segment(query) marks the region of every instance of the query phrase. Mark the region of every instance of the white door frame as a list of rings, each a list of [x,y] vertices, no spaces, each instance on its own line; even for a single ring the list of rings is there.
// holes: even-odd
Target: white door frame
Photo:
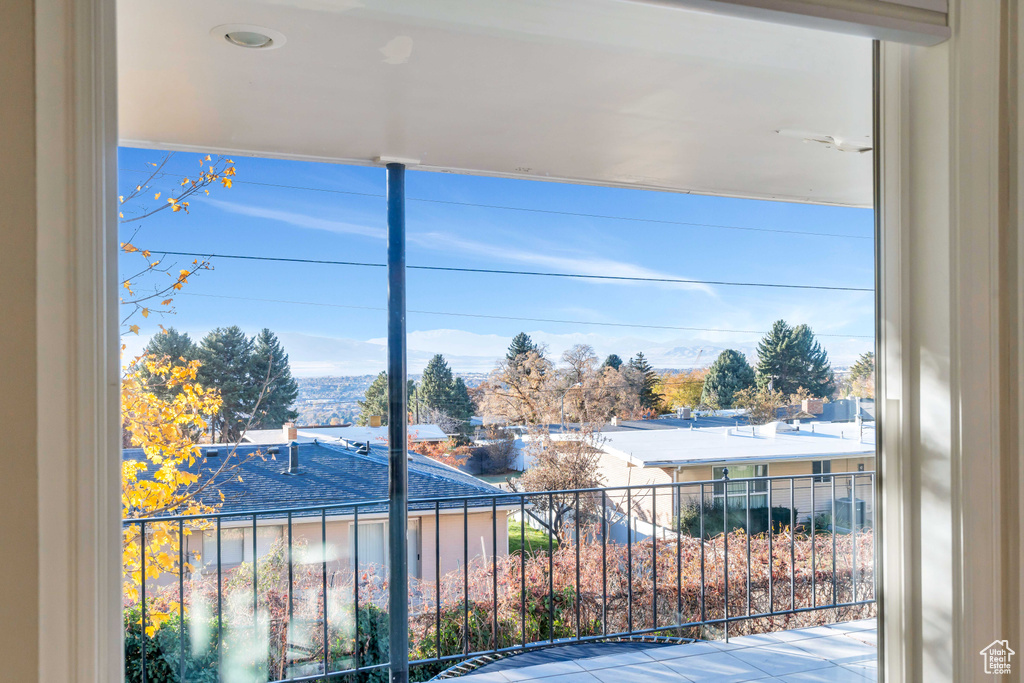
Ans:
[[[1021,514],[1024,504],[1020,459],[1022,316],[1020,299],[998,298],[1008,282],[1024,282],[1018,167],[1017,117],[1017,52],[1005,61],[1014,83],[1000,81],[1001,50],[1016,46],[1019,32],[1014,0],[954,0],[951,4],[953,39],[935,48],[882,46],[881,165],[883,189],[880,282],[879,402],[882,527],[883,673],[886,681],[962,681],[980,678],[979,647],[997,638],[1009,638],[1021,653]],[[117,313],[115,0],[35,0],[37,90],[39,403],[46,422],[39,427],[40,680],[106,683],[121,678],[120,547]]]

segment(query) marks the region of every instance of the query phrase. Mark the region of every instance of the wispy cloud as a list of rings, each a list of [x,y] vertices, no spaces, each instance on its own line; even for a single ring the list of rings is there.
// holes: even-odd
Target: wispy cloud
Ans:
[[[598,257],[557,255],[537,250],[528,250],[465,239],[448,233],[430,232],[410,235],[409,240],[423,247],[448,251],[455,250],[504,261],[584,275],[675,279],[681,276],[661,272],[631,263]],[[661,283],[665,287],[699,291],[712,296],[717,295],[711,286],[695,282]]]
[[[582,275],[675,279],[681,276],[661,272],[628,262],[586,255],[574,256],[553,254],[546,248],[531,250],[468,239],[448,233],[432,231],[408,234],[409,241],[428,249],[447,252],[455,251],[485,257],[496,260]],[[234,214],[282,222],[295,227],[344,234],[358,235],[382,240],[387,237],[384,229],[360,224],[316,217],[292,211],[253,206],[213,199],[204,199],[209,205]],[[711,286],[696,282],[658,283],[661,287],[702,292],[713,297],[717,294]]]
[[[203,202],[230,213],[256,218],[279,221],[298,228],[317,230],[341,234],[347,234],[358,235],[382,240],[386,238],[386,231],[381,228],[363,225],[349,222],[320,218],[296,212],[248,205],[206,198]]]

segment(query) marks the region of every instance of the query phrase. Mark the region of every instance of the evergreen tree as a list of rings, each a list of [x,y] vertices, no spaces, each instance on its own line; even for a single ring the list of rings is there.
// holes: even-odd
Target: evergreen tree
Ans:
[[[658,382],[658,376],[641,351],[629,361],[629,367],[637,373],[637,389],[640,406],[646,409],[658,409],[660,402],[660,397],[657,393],[655,388]]]
[[[752,387],[755,382],[755,376],[753,368],[748,363],[744,354],[731,349],[727,349],[721,353],[711,366],[705,378],[701,398],[701,402],[706,405],[715,404],[718,408],[728,409],[733,407],[733,399],[736,392]]]
[[[768,386],[788,397],[803,388],[816,397],[830,397],[835,387],[834,377],[826,353],[815,339],[812,331],[805,325],[791,327],[783,320],[777,320],[772,328],[758,344],[758,362],[756,373],[758,386]]]
[[[521,355],[534,351],[539,352],[539,348],[526,333],[520,331],[512,340],[505,358],[513,362]]]
[[[182,365],[197,358],[197,347],[187,333],[180,333],[172,327],[165,330],[151,338],[144,349],[143,353],[158,358],[170,358],[172,365]],[[175,395],[180,392],[180,388],[168,389],[163,382],[153,380],[149,372],[143,367],[141,372],[154,394],[166,401],[172,400]]]
[[[475,408],[467,387],[464,381],[461,377],[456,377],[453,385],[451,406],[448,412],[457,419],[465,422],[471,419],[475,412]]]
[[[875,353],[870,351],[862,354],[850,369],[850,378],[851,382],[867,379],[875,374]]]
[[[612,353],[605,359],[601,367],[603,368],[608,367],[618,370],[622,367],[623,363],[622,359],[616,354]]]
[[[365,392],[364,400],[357,401],[360,411],[357,421],[358,425],[364,426],[368,425],[370,416],[377,415],[381,416],[381,425],[388,425],[388,381],[387,372],[381,371]]]
[[[451,370],[444,358],[441,354],[437,354],[427,364],[422,375],[418,394],[421,405],[431,409],[439,410],[446,413],[450,413],[455,381]]]
[[[220,392],[223,404],[211,427],[224,443],[237,441],[252,411],[259,392],[261,380],[255,380],[251,375],[253,343],[238,326],[218,328],[207,334],[199,344],[197,355],[202,364],[199,369],[198,378],[201,385],[209,389],[216,389]]]
[[[284,422],[295,420],[299,414],[290,408],[298,396],[298,385],[292,377],[288,357],[276,336],[269,329],[265,328],[255,337],[250,374],[256,388],[259,402],[253,422],[253,427],[264,429],[281,427]],[[258,396],[262,390],[262,397]]]

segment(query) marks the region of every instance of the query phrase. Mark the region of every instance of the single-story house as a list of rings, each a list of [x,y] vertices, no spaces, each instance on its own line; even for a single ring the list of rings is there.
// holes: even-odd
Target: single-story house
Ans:
[[[287,443],[280,439],[274,444],[251,444],[204,446],[195,467],[209,477],[228,456],[238,464],[200,496],[201,501],[219,507],[220,512],[239,513],[239,518],[224,517],[221,526],[221,566],[228,569],[253,558],[252,512],[257,512],[257,557],[264,555],[277,540],[288,536],[288,514],[278,510],[386,499],[388,495],[388,447],[374,442],[350,443],[331,438]],[[465,557],[463,547],[467,542],[469,560],[495,552],[491,498],[469,500],[465,531],[462,500],[441,502],[436,516],[433,502],[415,503],[416,499],[497,494],[497,552],[500,557],[508,553],[507,514],[520,506],[499,489],[447,465],[415,453],[408,454],[410,504],[408,530],[410,576],[433,581],[439,549],[441,574],[460,568]],[[359,506],[358,550],[360,566],[388,566],[387,505]],[[330,562],[351,565],[354,554],[353,507],[335,507],[326,510],[327,557]],[[292,514],[292,542],[306,545],[306,556],[321,561],[321,511]],[[189,536],[185,550],[194,565],[208,572],[216,563],[216,533],[212,529]],[[142,449],[124,449],[124,460],[144,460]]]
[[[727,468],[729,479],[806,475],[794,482],[793,503],[802,522],[810,517],[813,485],[814,513],[831,511],[832,479],[824,475],[836,473],[871,473],[875,468],[875,431],[872,422],[789,424],[777,422],[766,425],[622,429],[601,431],[598,446],[601,452],[599,465],[604,487],[619,487],[722,480]],[[658,524],[670,525],[679,507],[695,503],[701,496],[700,484],[680,488],[678,498],[669,486],[658,491],[656,504],[651,490],[633,490],[629,502],[637,516],[651,520],[656,507]],[[835,477],[836,498],[849,497],[851,486],[856,488],[856,497],[864,501],[864,515],[871,517],[872,477]],[[712,484],[703,486],[705,500],[728,500],[730,505],[745,506],[747,483],[740,482],[727,486]],[[790,480],[777,480],[772,484],[772,506],[790,506]],[[751,487],[751,507],[765,507],[769,503],[767,482],[752,482]],[[608,501],[626,510],[626,491],[607,492]],[[570,433],[552,437],[571,438]]]

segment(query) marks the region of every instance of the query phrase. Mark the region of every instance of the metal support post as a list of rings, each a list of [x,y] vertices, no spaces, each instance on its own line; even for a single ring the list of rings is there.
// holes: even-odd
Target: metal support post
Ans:
[[[404,164],[391,163],[387,165],[387,196],[388,306],[388,416],[389,460],[389,546],[390,568],[389,598],[390,640],[390,664],[391,680],[395,683],[407,683],[409,677],[408,662],[408,566],[407,521],[408,495],[406,317],[406,299],[405,260],[406,254]]]

